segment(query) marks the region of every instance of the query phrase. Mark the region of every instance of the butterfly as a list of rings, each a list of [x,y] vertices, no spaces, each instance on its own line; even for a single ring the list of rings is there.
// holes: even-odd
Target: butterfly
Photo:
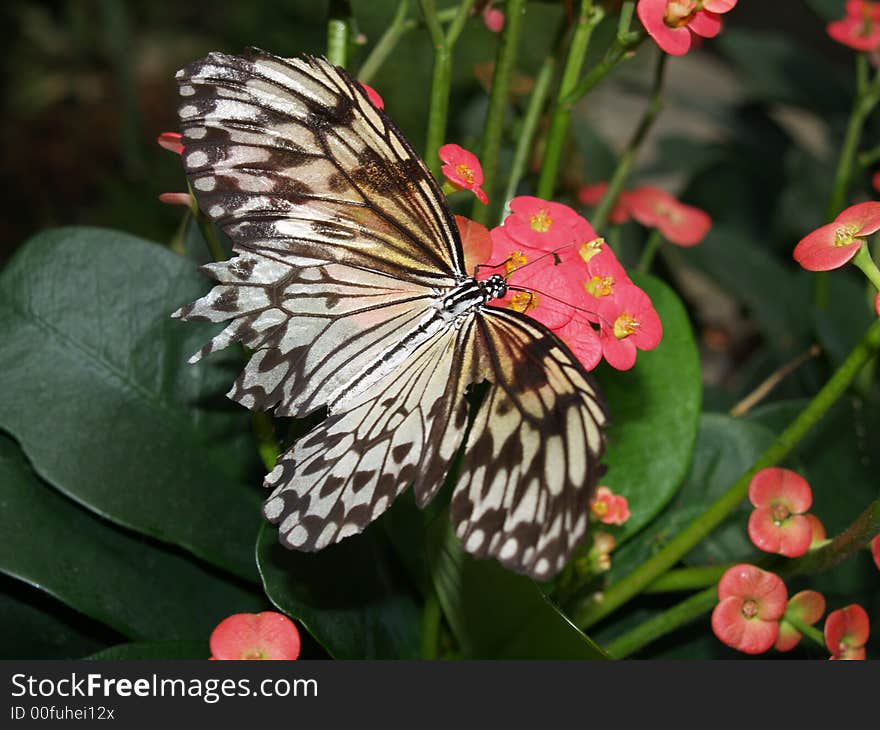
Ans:
[[[252,48],[245,57],[213,53],[178,72],[183,162],[199,206],[233,240],[233,258],[202,267],[218,283],[207,295],[173,313],[181,319],[230,323],[189,360],[194,361],[238,341],[253,353],[227,395],[249,409],[273,410],[278,417],[302,417],[324,407],[328,417],[281,455],[264,484],[272,490],[262,509],[267,520],[278,525],[280,541],[288,548],[315,552],[366,529],[411,483],[418,507],[426,506],[440,489],[465,437],[468,418],[466,390],[487,381],[490,388],[469,429],[463,466],[450,503],[450,517],[465,550],[477,557],[493,556],[509,568],[543,581],[560,572],[587,531],[588,502],[601,472],[608,412],[594,382],[567,347],[543,325],[513,309],[489,306],[507,292],[506,278],[496,273],[480,281],[465,270],[460,234],[438,184],[402,133],[347,72],[318,57],[286,59]]]

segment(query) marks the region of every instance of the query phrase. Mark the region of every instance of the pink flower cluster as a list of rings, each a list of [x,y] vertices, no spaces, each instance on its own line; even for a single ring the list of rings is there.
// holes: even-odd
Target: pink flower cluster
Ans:
[[[644,27],[662,50],[671,55],[679,56],[687,53],[694,44],[694,38],[713,38],[720,33],[722,25],[720,15],[728,12],[736,6],[738,0],[638,0],[637,13]]]
[[[830,22],[826,27],[828,35],[836,41],[858,51],[868,52],[880,49],[880,2],[874,2],[867,0],[847,0],[845,7],[845,16],[841,19]]]

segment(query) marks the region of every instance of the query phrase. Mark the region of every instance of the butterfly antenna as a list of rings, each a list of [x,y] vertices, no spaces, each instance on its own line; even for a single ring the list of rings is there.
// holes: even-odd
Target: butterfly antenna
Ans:
[[[553,295],[537,289],[527,289],[522,287],[512,286],[508,286],[508,290],[512,291],[523,292],[532,295],[537,294],[563,304],[577,311],[583,312],[587,314],[600,319],[608,326],[610,326],[610,322],[595,311],[580,307],[567,301]]]

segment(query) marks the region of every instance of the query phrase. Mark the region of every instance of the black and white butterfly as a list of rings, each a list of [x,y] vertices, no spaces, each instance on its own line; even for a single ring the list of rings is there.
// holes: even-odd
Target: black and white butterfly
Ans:
[[[218,283],[208,295],[174,313],[184,319],[232,322],[190,361],[240,341],[254,353],[228,395],[249,409],[274,409],[275,415],[301,417],[325,406],[329,416],[282,455],[264,483],[273,490],[262,508],[286,547],[314,552],[360,532],[412,483],[419,506],[426,505],[439,490],[466,431],[468,387],[486,381],[492,384],[470,430],[462,472],[451,501],[451,519],[466,550],[478,557],[493,556],[512,569],[543,580],[560,571],[587,530],[588,501],[599,477],[607,412],[593,382],[567,347],[541,324],[514,310],[486,305],[506,292],[506,281],[498,274],[480,282],[465,271],[460,235],[437,183],[399,130],[346,72],[317,57],[287,59],[252,50],[246,58],[214,53],[178,72],[184,165],[200,206],[234,241],[234,258],[203,267]]]

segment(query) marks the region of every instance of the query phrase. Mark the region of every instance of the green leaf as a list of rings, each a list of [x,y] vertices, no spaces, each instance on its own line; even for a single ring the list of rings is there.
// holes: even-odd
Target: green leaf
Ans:
[[[603,650],[577,628],[542,592],[539,586],[530,579],[507,570],[494,560],[477,560],[463,551],[451,528],[448,515],[444,513],[437,518],[429,531],[429,557],[435,589],[444,614],[467,659],[608,659]]]
[[[22,247],[0,276],[0,330],[5,334],[0,356],[0,426],[16,437],[39,475],[72,498],[105,518],[160,540],[177,544],[214,564],[256,582],[251,541],[259,523],[256,459],[247,412],[222,398],[240,366],[240,355],[223,353],[193,367],[186,358],[206,341],[215,327],[185,324],[168,318],[172,311],[203,293],[207,283],[191,263],[154,244],[121,233],[91,228],[63,228],[40,234]]]
[[[375,526],[360,535],[348,538],[317,553],[305,553],[287,550],[278,543],[276,528],[264,524],[257,539],[257,561],[266,594],[278,609],[298,620],[332,657],[342,659],[416,658],[419,654],[420,615],[412,595],[402,588],[388,551],[379,539],[380,533]]]
[[[696,519],[748,469],[774,440],[774,432],[759,424],[717,413],[707,413],[702,416],[692,466],[688,475],[674,501],[641,534],[613,553],[611,579],[617,579],[627,574],[661,548],[687,525]],[[746,524],[751,507],[745,502],[725,524],[705,538],[684,560],[690,564],[718,564],[758,554],[747,536]]]
[[[0,635],[4,636],[0,648],[0,659],[75,659],[98,650],[109,643],[119,640],[119,635],[83,617],[32,587],[5,576],[0,576]]]
[[[260,610],[265,604],[258,596],[219,578],[191,560],[122,531],[75,505],[38,479],[15,442],[0,433],[0,565],[1,572],[32,585],[82,613],[133,639],[189,639],[206,637],[219,621],[231,613]]]
[[[662,343],[653,351],[639,353],[636,366],[630,371],[620,372],[605,368],[597,375],[611,412],[612,424],[608,432],[608,449],[604,461],[610,469],[601,482],[629,499],[631,517],[616,536],[619,542],[634,534],[652,519],[673,496],[688,470],[696,437],[702,390],[698,353],[686,311],[676,294],[665,284],[652,276],[634,276],[634,281],[649,294],[663,324],[664,332]]]
[[[177,641],[139,642],[116,645],[84,657],[89,660],[157,660],[172,659],[176,660],[187,659],[209,659],[210,651],[207,639],[198,641]]]

